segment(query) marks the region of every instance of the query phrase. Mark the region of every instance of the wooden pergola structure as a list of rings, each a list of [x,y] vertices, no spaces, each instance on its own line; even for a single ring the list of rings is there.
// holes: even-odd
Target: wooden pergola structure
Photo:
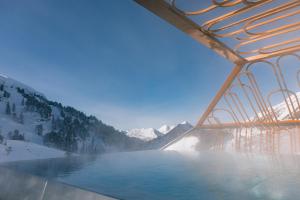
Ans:
[[[224,83],[197,123],[197,127],[208,128],[241,127],[295,125],[300,124],[300,103],[296,92],[288,87],[287,80],[292,79],[296,80],[300,88],[300,57],[297,53],[300,49],[300,0],[209,0],[199,1],[198,5],[194,4],[189,4],[187,0],[135,0],[136,2],[190,36],[198,42],[206,46],[233,63],[234,67]],[[257,76],[252,70],[259,65],[263,65],[268,66],[271,70],[271,75],[266,76],[266,79],[275,79],[276,83],[266,96],[263,94],[257,80]],[[286,108],[288,111],[288,117],[284,119],[279,119],[275,109],[273,107],[271,100],[274,95],[280,95],[285,103]],[[295,72],[293,76],[284,74],[283,69],[281,62],[286,57],[293,57],[299,61],[299,69]],[[225,113],[231,121],[225,121],[218,117],[218,113]],[[224,105],[220,106],[220,101],[224,101]],[[240,92],[235,92],[234,89],[238,88]]]

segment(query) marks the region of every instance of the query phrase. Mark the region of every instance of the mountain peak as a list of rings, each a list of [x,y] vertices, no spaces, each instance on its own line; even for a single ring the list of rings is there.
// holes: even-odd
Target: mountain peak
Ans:
[[[161,136],[163,134],[157,130],[153,128],[142,128],[140,129],[133,129],[129,131],[127,131],[126,135],[130,137],[133,137],[138,138],[144,141],[149,141]]]
[[[154,140],[150,141],[147,147],[147,149],[157,149],[162,147],[169,143],[169,142],[174,140],[193,128],[193,126],[186,121],[180,123],[175,126],[168,132],[161,137],[153,139]],[[164,125],[163,127],[165,127]]]
[[[157,130],[159,131],[163,134],[166,134],[172,130],[175,126],[164,125],[162,126]]]
[[[180,125],[188,127],[192,127],[194,126],[187,121],[184,121],[179,124],[177,125]]]
[[[167,125],[162,125],[159,129],[149,128],[133,129],[129,131],[127,131],[126,135],[130,137],[134,137],[144,141],[149,141],[163,137],[170,134],[180,134],[192,128],[193,127],[189,122],[185,121],[183,121],[183,122],[176,125],[171,125],[173,126]]]

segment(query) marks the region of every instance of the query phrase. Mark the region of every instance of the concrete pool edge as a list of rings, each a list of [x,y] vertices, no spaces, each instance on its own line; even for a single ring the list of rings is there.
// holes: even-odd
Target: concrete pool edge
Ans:
[[[49,200],[55,200],[59,199],[70,200],[83,200],[81,199],[90,200],[116,200],[116,198],[109,197],[104,195],[85,190],[65,184],[47,180],[47,179],[23,173],[17,172],[13,170],[8,169],[4,167],[0,167],[0,199],[6,199],[15,200],[26,199]]]

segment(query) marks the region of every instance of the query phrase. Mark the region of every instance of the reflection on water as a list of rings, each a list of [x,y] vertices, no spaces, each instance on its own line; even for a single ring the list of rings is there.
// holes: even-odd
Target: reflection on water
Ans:
[[[300,192],[300,158],[298,154],[300,141],[298,128],[288,129],[284,128],[271,130],[255,129],[239,129],[222,131],[210,130],[194,130],[175,144],[169,146],[168,150],[176,151],[153,151],[107,154],[94,158],[73,158],[31,162],[12,163],[6,166],[53,179],[89,190],[123,199],[167,200],[176,199],[182,200],[215,199],[241,200],[256,199],[298,199]]]
[[[47,159],[43,159],[27,161],[4,163],[0,165],[8,168],[27,173],[36,175],[37,176],[41,176],[47,178],[65,177],[89,165],[95,161],[96,157],[94,156],[74,156],[70,157],[63,158]]]

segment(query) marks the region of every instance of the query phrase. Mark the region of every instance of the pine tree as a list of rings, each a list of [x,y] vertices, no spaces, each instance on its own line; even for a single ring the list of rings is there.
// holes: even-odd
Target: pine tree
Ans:
[[[57,121],[54,116],[53,114],[52,116],[51,123],[51,127],[52,131],[55,131],[57,128]]]
[[[10,98],[10,93],[8,93],[8,92],[4,90],[4,92],[3,97],[8,98]]]
[[[17,121],[17,116],[15,112],[14,113],[13,111],[12,116],[15,121]]]
[[[4,138],[1,134],[2,132],[0,128],[0,144],[2,144],[4,140]]]
[[[36,134],[40,136],[44,135],[43,134],[43,129],[44,131],[43,126],[44,125],[40,124],[36,126],[35,131],[36,129]]]
[[[6,114],[9,115],[11,114],[11,111],[10,104],[11,103],[7,102],[6,107]]]
[[[21,104],[23,107],[25,104],[25,99],[23,97]]]
[[[4,89],[4,85],[2,83],[0,86],[0,91],[3,91]]]
[[[23,112],[21,112],[19,118],[19,122],[22,124],[24,124],[24,117]]]
[[[16,107],[15,103],[13,103],[12,108],[12,113],[16,113]]]

